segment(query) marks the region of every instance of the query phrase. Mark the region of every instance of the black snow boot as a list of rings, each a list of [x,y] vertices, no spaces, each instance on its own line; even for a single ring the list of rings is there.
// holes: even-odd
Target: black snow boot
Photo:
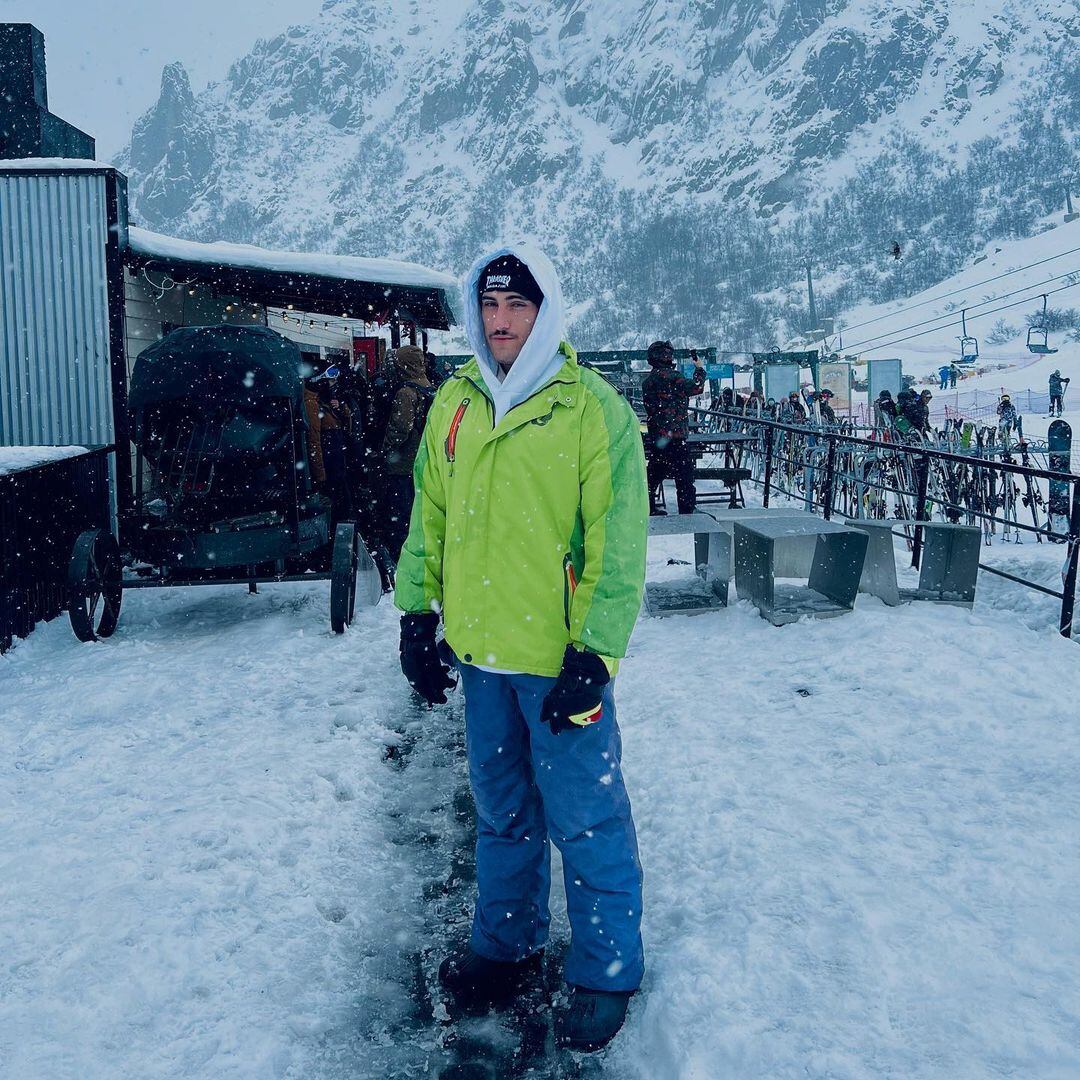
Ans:
[[[598,1050],[610,1042],[622,1027],[633,991],[602,991],[574,986],[570,986],[570,999],[568,1005],[556,1014],[555,1023],[556,1042],[562,1047],[583,1052],[590,1052]]]
[[[543,949],[519,962],[500,962],[482,956],[467,948],[446,957],[440,966],[438,976],[440,984],[450,992],[458,1006],[467,1010],[481,1009],[508,1004],[531,980],[538,979],[542,970]]]

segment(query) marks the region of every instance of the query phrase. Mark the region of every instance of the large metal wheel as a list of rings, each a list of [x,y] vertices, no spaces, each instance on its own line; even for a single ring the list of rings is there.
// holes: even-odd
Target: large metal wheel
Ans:
[[[68,571],[68,610],[72,629],[79,640],[86,642],[108,637],[114,632],[119,618],[122,599],[122,563],[115,540],[109,532],[101,529],[89,529],[80,534],[74,546]]]
[[[336,528],[332,552],[330,602],[331,627],[334,633],[342,633],[352,623],[355,605],[358,558],[357,538],[355,526],[352,522],[341,522]]]

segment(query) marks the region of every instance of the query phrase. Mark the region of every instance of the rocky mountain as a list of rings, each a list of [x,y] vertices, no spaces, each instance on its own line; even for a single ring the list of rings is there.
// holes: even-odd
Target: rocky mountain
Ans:
[[[1080,6],[1069,0],[534,0],[327,0],[316,20],[258,45],[219,82],[196,96],[179,64],[165,69],[160,100],[138,123],[119,165],[130,175],[134,215],[146,225],[188,237],[402,257],[460,270],[480,245],[508,235],[532,234],[554,252],[573,305],[576,341],[588,346],[628,344],[655,335],[709,340],[732,349],[767,346],[804,325],[796,285],[807,258],[819,268],[823,309],[916,291],[953,272],[990,239],[1032,232],[1064,200],[1063,185],[1080,174]],[[893,239],[905,249],[902,261],[886,256]]]

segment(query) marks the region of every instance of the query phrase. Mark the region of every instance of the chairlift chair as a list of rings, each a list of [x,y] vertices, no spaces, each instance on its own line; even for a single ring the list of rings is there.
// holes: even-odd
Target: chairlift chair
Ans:
[[[1058,352],[1056,348],[1049,347],[1048,340],[1047,311],[1047,297],[1044,293],[1042,297],[1043,303],[1043,308],[1040,322],[1029,328],[1027,338],[1027,347],[1031,353],[1039,355],[1048,355]]]
[[[966,324],[966,310],[962,310],[962,335],[960,339],[960,358],[958,363],[962,365],[974,364],[979,357],[979,344],[976,338],[968,334]]]

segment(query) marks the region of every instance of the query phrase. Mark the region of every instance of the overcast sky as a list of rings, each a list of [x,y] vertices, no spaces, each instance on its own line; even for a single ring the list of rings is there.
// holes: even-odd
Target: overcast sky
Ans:
[[[0,22],[33,22],[45,35],[50,110],[98,139],[98,159],[109,160],[126,143],[133,123],[157,98],[162,67],[175,60],[184,62],[196,91],[226,73],[231,62],[243,55],[260,38],[272,37],[290,25],[308,21],[321,7],[321,0],[154,0],[0,0]]]

